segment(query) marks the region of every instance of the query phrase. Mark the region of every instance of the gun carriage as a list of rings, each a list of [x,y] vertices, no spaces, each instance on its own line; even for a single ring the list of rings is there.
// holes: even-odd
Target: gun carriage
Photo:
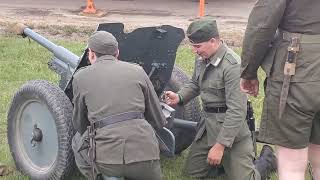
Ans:
[[[35,80],[27,82],[16,92],[11,104],[8,115],[8,139],[11,152],[16,165],[17,169],[34,179],[66,179],[71,173],[75,166],[71,144],[72,137],[75,133],[71,122],[73,105],[71,104],[73,96],[72,91],[72,77],[76,70],[89,64],[87,57],[87,48],[80,57],[66,49],[53,43],[25,26],[20,26],[19,32],[22,36],[31,38],[45,48],[52,52],[53,57],[48,63],[48,67],[60,75],[59,86],[44,80]],[[129,33],[124,33],[124,25],[121,23],[98,24],[97,30],[107,31],[113,34],[117,39],[119,43],[120,55],[120,60],[138,64],[143,67],[153,84],[159,98],[164,90],[178,91],[189,78],[180,68],[174,66],[177,49],[181,42],[185,36],[182,29],[167,25],[156,27],[151,27],[139,28]],[[161,102],[163,112],[169,123],[167,127],[157,132],[161,153],[168,156],[181,153],[185,149],[191,144],[196,132],[197,123],[200,119],[201,109],[199,99],[195,99],[185,105],[177,107],[174,109]],[[252,108],[249,108],[250,112],[247,117],[251,124],[252,136],[255,137],[255,131],[253,113]]]

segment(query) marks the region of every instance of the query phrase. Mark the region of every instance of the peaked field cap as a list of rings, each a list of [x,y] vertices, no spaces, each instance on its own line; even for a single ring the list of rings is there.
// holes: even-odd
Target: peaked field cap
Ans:
[[[192,22],[189,26],[187,30],[187,37],[188,37],[190,42],[193,43],[200,43],[205,42],[215,37],[219,37],[219,34],[216,22],[212,17],[205,17],[201,18]]]
[[[89,37],[88,44],[88,48],[89,48],[93,51],[99,53],[103,55],[113,55],[117,52],[118,48],[118,43],[116,39],[111,33],[104,31],[96,31]]]

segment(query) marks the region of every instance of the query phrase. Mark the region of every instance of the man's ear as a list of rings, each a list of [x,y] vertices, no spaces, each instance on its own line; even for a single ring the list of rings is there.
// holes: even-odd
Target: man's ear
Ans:
[[[211,43],[215,43],[216,42],[216,38],[211,38],[210,41]]]
[[[117,54],[116,52],[115,58],[119,59],[118,58],[119,54],[119,49],[117,49]]]
[[[93,52],[89,47],[88,49],[88,57],[92,57],[93,53]]]
[[[90,62],[90,64],[91,64],[95,63],[96,59],[96,55],[94,51],[92,51],[89,47],[88,50],[88,58]]]

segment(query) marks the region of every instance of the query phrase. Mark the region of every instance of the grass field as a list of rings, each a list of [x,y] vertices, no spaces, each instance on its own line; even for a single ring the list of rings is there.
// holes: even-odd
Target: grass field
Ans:
[[[7,132],[6,128],[7,124],[7,112],[13,95],[23,83],[29,80],[42,79],[57,83],[59,78],[56,74],[48,69],[47,63],[51,56],[51,53],[33,41],[29,42],[28,40],[11,36],[0,36],[0,145],[0,162],[9,166],[14,172],[9,175],[4,177],[0,177],[0,179],[12,180],[21,179],[29,179],[22,175],[17,171],[14,171],[14,162],[12,160],[7,142]],[[183,176],[181,172],[187,152],[185,152],[180,155],[172,159],[161,158],[164,179],[171,180],[185,180],[192,179],[185,176]],[[190,50],[187,46],[179,48],[176,64],[189,74],[192,73],[194,57]],[[59,41],[54,43],[56,43],[65,47],[76,54],[81,55],[86,44],[79,42],[75,42]],[[263,98],[263,93],[261,90],[258,98],[252,99],[254,107],[256,119],[259,119],[261,113],[261,109]],[[79,175],[75,175],[72,179],[83,179]],[[271,179],[275,180],[278,178],[274,177]],[[259,73],[262,79],[262,73]]]

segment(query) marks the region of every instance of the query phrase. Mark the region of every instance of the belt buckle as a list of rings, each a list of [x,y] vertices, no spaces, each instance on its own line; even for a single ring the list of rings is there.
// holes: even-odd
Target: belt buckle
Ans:
[[[283,31],[282,33],[282,38],[283,40],[287,40],[287,37]]]
[[[282,39],[286,41],[290,41],[291,37],[291,34],[288,32],[282,32]]]
[[[218,113],[222,112],[220,111],[220,107],[217,107],[217,113]]]
[[[100,123],[102,122],[98,121],[95,121],[97,122],[92,123],[92,128],[95,129],[99,127],[100,127]]]

